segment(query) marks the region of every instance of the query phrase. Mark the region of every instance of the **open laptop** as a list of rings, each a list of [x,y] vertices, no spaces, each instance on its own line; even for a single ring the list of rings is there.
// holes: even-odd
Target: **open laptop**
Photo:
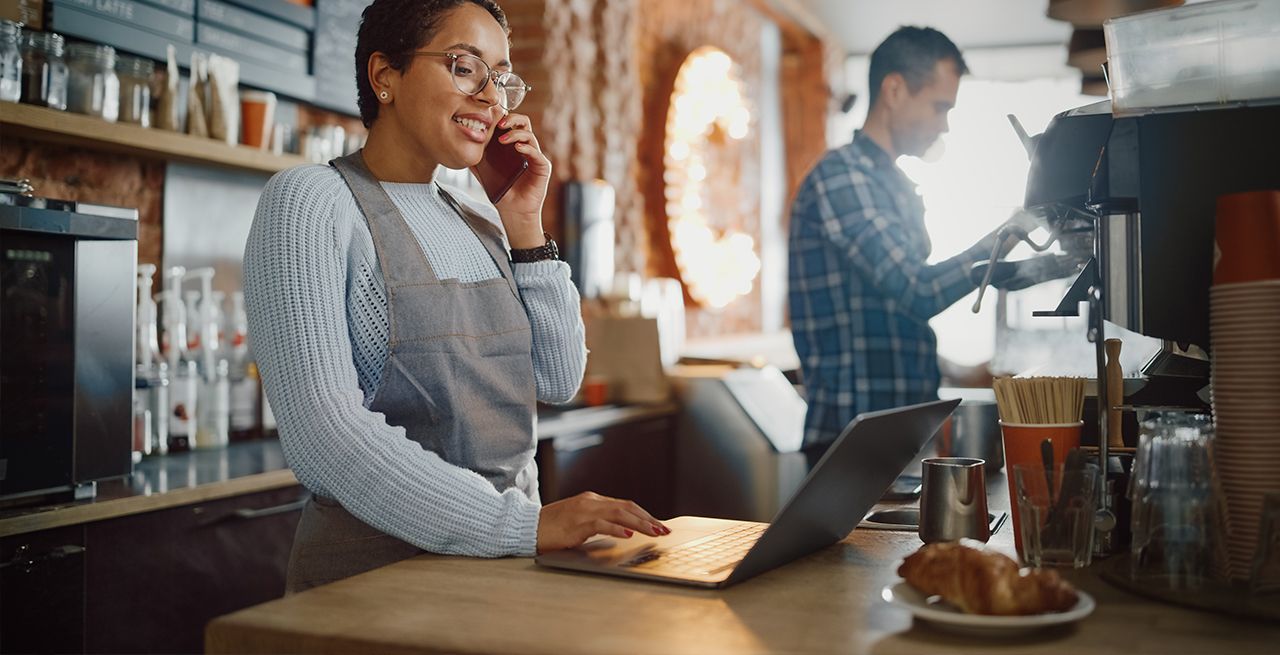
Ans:
[[[648,537],[638,533],[628,540],[599,536],[578,547],[542,554],[534,561],[543,566],[703,587],[719,588],[737,583],[840,541],[850,533],[902,471],[915,458],[961,400],[954,399],[860,414],[848,425],[770,524],[700,517],[682,516],[663,522],[672,532],[663,537]]]

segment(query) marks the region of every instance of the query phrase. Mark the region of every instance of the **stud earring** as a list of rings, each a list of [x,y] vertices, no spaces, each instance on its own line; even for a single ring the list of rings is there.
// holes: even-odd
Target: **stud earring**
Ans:
[[[379,93],[379,97],[384,100],[388,99],[389,97],[389,93],[384,90]]]

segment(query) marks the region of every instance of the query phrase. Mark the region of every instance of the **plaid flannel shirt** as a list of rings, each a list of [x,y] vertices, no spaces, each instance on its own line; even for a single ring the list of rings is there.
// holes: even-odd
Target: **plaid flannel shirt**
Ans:
[[[991,236],[953,258],[933,265],[925,264],[932,248],[924,225],[924,205],[910,179],[899,169],[889,155],[860,130],[849,145],[829,151],[805,179],[792,206],[789,231],[789,301],[791,326],[805,384],[808,407],[805,429],[805,445],[831,442],[857,413],[936,399],[940,377],[935,335],[927,320],[977,288],[967,274],[973,264],[988,257],[993,243]]]

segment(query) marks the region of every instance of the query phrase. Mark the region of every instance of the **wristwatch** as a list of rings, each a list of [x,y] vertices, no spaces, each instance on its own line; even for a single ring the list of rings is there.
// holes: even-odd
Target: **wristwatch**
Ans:
[[[510,251],[512,263],[529,263],[547,260],[560,260],[560,256],[558,246],[548,233],[544,232],[546,243],[539,247],[528,249],[513,249]]]

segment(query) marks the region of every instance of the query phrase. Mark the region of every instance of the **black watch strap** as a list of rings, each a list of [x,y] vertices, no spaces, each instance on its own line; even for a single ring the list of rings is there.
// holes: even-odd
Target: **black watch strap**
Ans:
[[[560,258],[558,246],[548,233],[544,232],[545,244],[536,248],[526,249],[514,249],[510,250],[511,256],[512,263],[529,263],[547,260],[559,260]]]

